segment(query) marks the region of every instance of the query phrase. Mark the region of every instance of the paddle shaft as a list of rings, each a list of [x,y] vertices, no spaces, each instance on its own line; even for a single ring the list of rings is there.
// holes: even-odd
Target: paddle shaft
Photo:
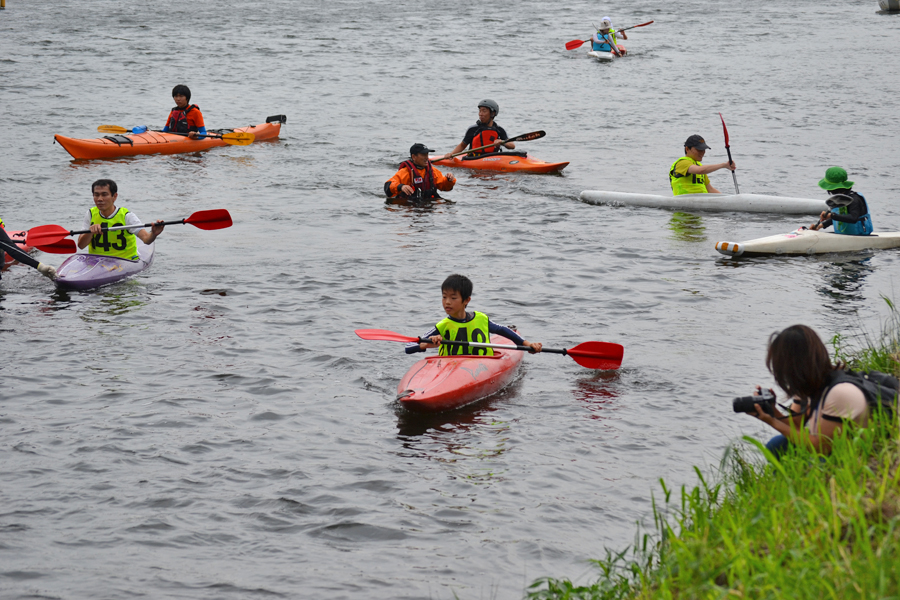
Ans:
[[[110,227],[103,227],[103,231],[113,231],[137,228],[140,227],[151,227],[157,224],[155,223],[147,223],[142,225],[126,225]],[[163,226],[175,224],[185,224],[188,217],[183,219],[174,221],[167,221],[162,223]],[[87,230],[69,231],[68,235],[78,235],[80,234],[91,233],[90,229]]]
[[[608,37],[606,36],[610,34],[602,34],[602,38],[609,44],[612,50],[617,57],[621,57],[622,56],[617,46],[613,41],[612,36]]]
[[[492,348],[514,350],[529,352],[534,352],[532,347],[521,345],[492,344],[486,343],[468,342],[448,340],[442,340],[440,344],[444,345],[463,346],[481,348]],[[568,351],[565,349],[542,348],[541,352],[560,354],[564,355],[568,355]],[[430,339],[426,338],[419,338],[419,343],[432,343]]]
[[[724,118],[721,113],[719,113],[723,128],[726,149],[729,161],[729,165],[734,165],[730,151],[729,137],[725,123]],[[740,194],[735,172],[731,170],[736,194]]]
[[[468,154],[480,150],[511,142],[523,141],[527,141],[540,138],[546,135],[544,131],[538,131],[524,134],[505,140],[498,140],[491,144],[465,150],[447,155],[438,160],[444,160],[465,154]]]

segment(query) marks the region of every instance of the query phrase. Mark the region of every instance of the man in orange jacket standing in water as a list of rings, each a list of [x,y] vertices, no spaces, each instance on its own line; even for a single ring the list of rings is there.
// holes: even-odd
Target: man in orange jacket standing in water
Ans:
[[[410,148],[410,159],[402,163],[397,173],[384,184],[385,193],[390,198],[400,198],[417,201],[435,198],[440,198],[438,191],[451,191],[457,180],[452,174],[445,176],[429,162],[429,152],[434,152],[423,144],[417,143]]]

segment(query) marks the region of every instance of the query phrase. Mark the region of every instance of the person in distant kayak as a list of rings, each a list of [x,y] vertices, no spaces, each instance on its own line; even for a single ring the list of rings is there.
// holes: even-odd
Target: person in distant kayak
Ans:
[[[496,141],[508,139],[507,132],[493,121],[499,112],[499,106],[494,100],[486,99],[478,103],[479,117],[475,125],[468,129],[462,141],[448,154],[453,154],[463,151],[466,147],[473,148],[489,145]],[[490,152],[501,152],[502,148],[515,149],[515,142],[496,144],[493,149],[489,148],[474,152],[466,156],[475,156]]]
[[[616,37],[616,31],[612,26],[610,17],[606,16],[601,19],[600,27],[597,32],[593,34],[591,38],[593,51],[604,52],[611,52],[612,48],[610,45],[610,41],[617,46],[621,53],[625,54],[625,49],[618,47],[618,41]],[[627,36],[624,31],[620,33],[623,40],[628,40]]]
[[[819,222],[810,226],[811,230],[820,230],[833,225],[835,233],[847,235],[870,235],[873,231],[873,224],[865,198],[860,194],[851,190],[854,182],[846,180],[848,176],[846,170],[840,167],[832,167],[826,170],[825,178],[819,181],[819,186],[829,192],[830,196],[826,202],[831,210],[822,212]]]
[[[389,198],[400,198],[418,201],[440,197],[437,190],[446,191],[452,190],[457,180],[452,174],[444,175],[437,168],[433,167],[429,159],[429,152],[434,152],[423,144],[417,143],[410,147],[410,159],[403,162],[395,175],[383,185],[385,193]]]
[[[542,344],[525,340],[511,329],[492,322],[483,312],[467,312],[466,308],[471,299],[473,284],[466,276],[454,274],[446,278],[441,287],[443,308],[447,316],[422,338],[430,338],[430,342],[414,342],[407,344],[405,350],[407,354],[422,352],[429,348],[440,347],[439,356],[470,355],[493,356],[493,349],[441,344],[442,339],[465,342],[490,343],[490,333],[497,334],[507,338],[515,344],[530,347],[532,353],[542,352]]]
[[[90,229],[90,233],[81,234],[76,243],[81,250],[90,245],[89,253],[133,260],[139,260],[136,238],[140,238],[144,244],[151,244],[164,230],[163,220],[156,221],[149,232],[143,228],[140,219],[126,208],[114,206],[117,199],[117,184],[111,179],[99,179],[92,184],[92,193],[95,206],[89,209],[84,221],[84,229]],[[125,225],[133,227],[109,232],[106,228]]]
[[[166,124],[162,132],[185,133],[191,139],[196,139],[201,136],[205,136],[207,132],[202,114],[198,106],[190,103],[191,91],[186,85],[180,84],[173,88],[172,95],[176,105],[171,111]]]
[[[0,257],[3,261],[0,265],[0,278],[2,278],[2,271],[5,267],[5,257],[1,255],[5,252],[16,261],[36,269],[43,275],[51,279],[55,280],[57,277],[56,269],[49,265],[39,262],[20,249],[20,248],[8,235],[5,230],[5,226],[1,218],[0,220]]]
[[[691,135],[684,144],[685,155],[674,162],[670,168],[669,177],[672,190],[674,195],[705,193],[722,193],[710,184],[708,174],[712,173],[721,169],[736,170],[736,164],[727,162],[709,165],[704,165],[700,162],[709,147],[700,135]]]

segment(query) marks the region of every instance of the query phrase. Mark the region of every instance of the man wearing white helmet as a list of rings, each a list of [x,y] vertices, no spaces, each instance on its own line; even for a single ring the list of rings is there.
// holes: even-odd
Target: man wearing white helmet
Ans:
[[[602,52],[611,52],[612,48],[609,43],[610,41],[618,47],[618,42],[616,36],[616,31],[612,26],[610,17],[604,16],[601,20],[600,26],[598,32],[592,35],[592,50]],[[620,33],[623,40],[628,40],[627,36],[624,31]],[[620,52],[624,54],[624,48],[619,48]]]
[[[499,106],[495,101],[487,99],[478,103],[479,113],[479,118],[475,125],[469,128],[460,144],[452,150],[450,154],[460,152],[467,147],[476,148],[487,145],[499,140],[509,139],[506,131],[501,127],[493,122],[499,111]],[[498,152],[503,150],[500,146],[510,149],[514,149],[516,145],[512,142],[502,144],[498,144],[494,147],[478,151],[472,154],[477,155],[487,152]]]

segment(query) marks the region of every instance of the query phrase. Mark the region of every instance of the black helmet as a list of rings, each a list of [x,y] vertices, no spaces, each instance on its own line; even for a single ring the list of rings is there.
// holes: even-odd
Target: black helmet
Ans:
[[[484,107],[488,108],[492,113],[493,117],[496,117],[499,113],[499,106],[494,100],[486,99],[481,101],[478,105],[479,108]]]

